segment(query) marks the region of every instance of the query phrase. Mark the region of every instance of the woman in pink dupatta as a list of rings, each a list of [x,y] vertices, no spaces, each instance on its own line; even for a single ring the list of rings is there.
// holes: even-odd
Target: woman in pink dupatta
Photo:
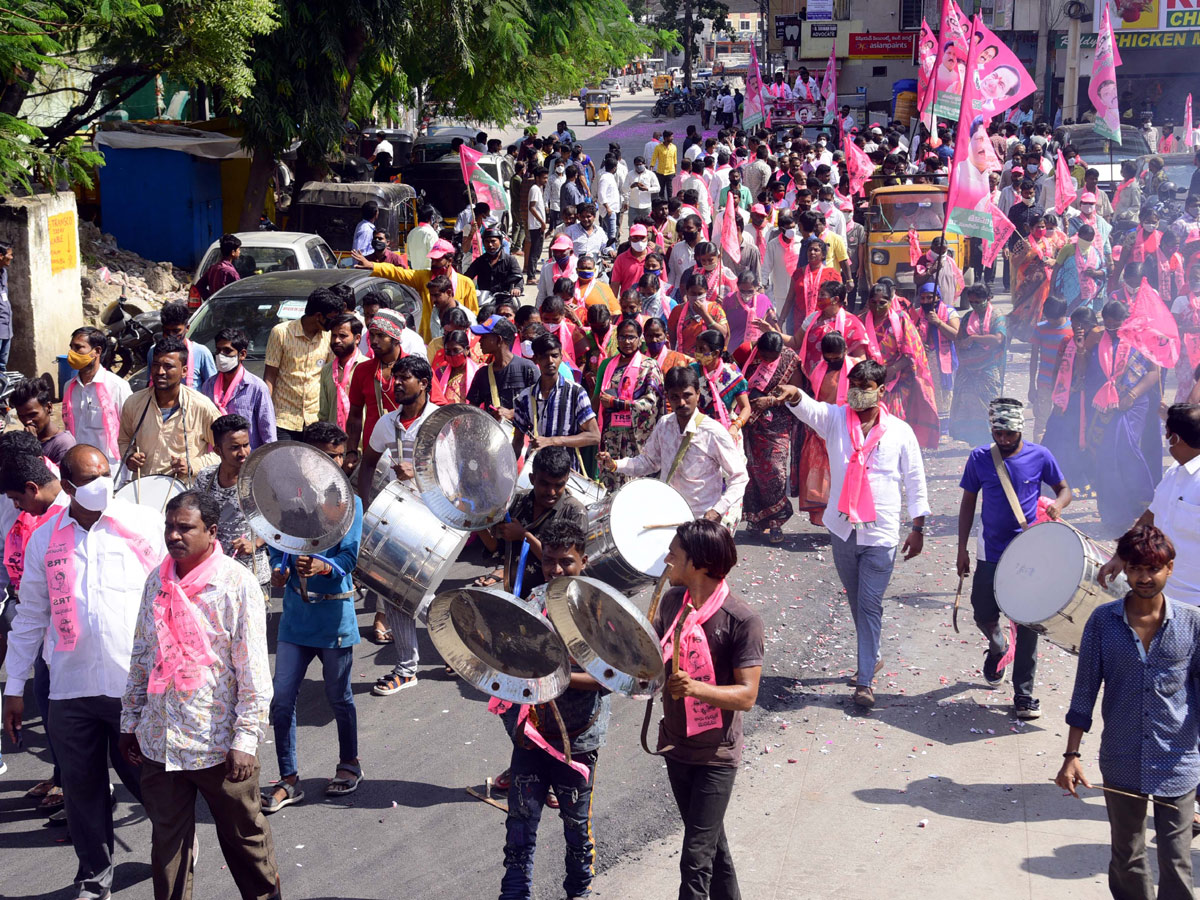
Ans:
[[[1189,403],[1189,396],[1196,381],[1195,372],[1200,365],[1200,265],[1195,265],[1188,271],[1188,284],[1186,292],[1174,298],[1170,310],[1178,325],[1182,341],[1181,353],[1175,370],[1178,386],[1175,403]]]
[[[871,358],[887,367],[886,405],[890,413],[907,422],[913,430],[922,449],[935,449],[940,439],[940,425],[934,383],[921,335],[909,316],[895,304],[890,286],[876,284],[863,317],[868,337],[868,353]]]
[[[788,493],[793,442],[796,431],[796,418],[775,407],[779,405],[773,393],[782,384],[799,384],[799,359],[796,353],[784,345],[782,336],[776,332],[766,332],[758,338],[745,363],[751,413],[744,428],[744,445],[750,479],[745,493],[743,511],[749,526],[767,534],[771,543],[780,543],[783,539],[782,527],[794,514]]]

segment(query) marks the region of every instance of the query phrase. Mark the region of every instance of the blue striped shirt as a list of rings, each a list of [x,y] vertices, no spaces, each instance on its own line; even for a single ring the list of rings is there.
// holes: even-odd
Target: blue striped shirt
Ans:
[[[534,435],[533,411],[536,406],[537,421],[536,434],[545,437],[572,436],[580,433],[587,421],[596,417],[585,389],[579,384],[567,380],[560,374],[548,397],[541,397],[540,381],[525,390],[517,397],[514,408],[514,424],[523,434]]]

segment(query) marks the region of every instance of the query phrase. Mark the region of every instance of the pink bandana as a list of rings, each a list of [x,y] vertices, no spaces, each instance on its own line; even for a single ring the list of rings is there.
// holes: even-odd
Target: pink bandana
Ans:
[[[643,360],[643,356],[639,350],[633,356],[623,370],[616,396],[620,399],[631,403]],[[609,414],[609,424],[615,427],[630,427],[632,423],[632,410],[614,411]],[[602,381],[600,392],[607,393],[617,367],[616,356],[614,361],[607,366]],[[602,403],[597,402],[598,427],[604,429],[605,410]]]
[[[990,329],[992,310],[992,305],[989,303],[981,320],[979,316],[972,309],[972,314],[969,318],[966,331],[968,335],[985,335],[990,333]]]
[[[752,371],[752,366],[757,356],[757,347],[754,347],[747,358],[745,366],[745,373],[751,373],[747,375],[747,382],[749,387],[762,393],[766,393],[767,388],[778,367],[782,354],[776,358],[773,362],[760,365]]]
[[[1125,372],[1133,346],[1128,340],[1118,344],[1116,361],[1114,366],[1112,349],[1113,341],[1112,336],[1106,331],[1099,342],[1098,355],[1101,368],[1106,380],[1104,384],[1097,392],[1092,401],[1093,406],[1102,412],[1110,410],[1117,406],[1120,400],[1115,381]]]
[[[867,315],[865,321],[868,344],[868,353],[871,359],[880,363],[886,363],[879,343],[873,311],[868,306]],[[900,313],[893,303],[889,308],[886,327],[890,328],[896,340],[898,345],[903,345],[904,331]]]
[[[876,519],[876,511],[869,479],[868,458],[880,441],[886,430],[888,415],[885,409],[880,405],[876,424],[864,441],[858,412],[851,408],[846,407],[846,422],[852,450],[845,474],[838,505],[838,513],[855,527],[872,525]]]
[[[850,360],[846,357],[839,372],[835,401],[837,405],[845,405],[849,383],[848,378],[851,367],[847,364]],[[812,372],[810,380],[816,399],[820,399],[819,394],[828,370],[828,364],[822,355]]]
[[[211,583],[215,570],[224,556],[220,543],[215,541],[208,556],[182,579],[178,578],[175,562],[168,554],[159,567],[161,587],[155,601],[153,613],[157,640],[156,660],[148,678],[147,691],[154,694],[163,693],[173,680],[176,692],[196,691],[202,683],[201,668],[212,665],[216,660],[206,636],[206,625],[202,613],[194,606],[194,598]]]
[[[433,402],[438,405],[444,405],[450,402],[446,397],[446,390],[456,369],[447,362],[444,351],[440,350],[435,358],[433,370],[434,374],[434,381]],[[468,388],[479,368],[478,364],[470,356],[468,351],[463,367],[457,367],[465,370],[465,384]],[[464,388],[463,393],[465,397],[466,388]]]
[[[344,430],[350,406],[348,394],[351,379],[357,364],[357,353],[355,353],[342,365],[340,377],[337,356],[332,357],[330,362],[332,379],[335,385],[337,425]]]
[[[239,365],[223,393],[220,387],[225,379],[225,374],[218,374],[213,386],[213,401],[222,416],[229,413],[228,405],[242,382],[245,372],[244,366]]]
[[[99,371],[91,384],[95,385],[97,400],[101,409],[103,425],[107,444],[106,452],[117,454],[118,447],[119,425],[119,412],[112,400],[111,395],[101,380]],[[75,420],[72,405],[73,392],[79,383],[77,377],[68,382],[61,406],[65,426],[70,434],[75,435]]]
[[[674,631],[683,616],[683,624],[679,638],[679,653],[680,667],[694,680],[707,684],[715,684],[715,670],[709,645],[703,626],[722,606],[729,593],[729,586],[723,579],[712,594],[698,610],[692,607],[689,593],[685,592],[679,612],[661,641],[664,662],[670,663],[674,655]],[[690,696],[684,700],[687,737],[722,726],[722,710]]]

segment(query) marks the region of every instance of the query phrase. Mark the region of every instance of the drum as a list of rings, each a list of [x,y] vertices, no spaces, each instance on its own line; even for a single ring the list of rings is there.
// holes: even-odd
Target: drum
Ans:
[[[116,492],[115,496],[129,502],[154,508],[163,513],[169,500],[187,490],[186,484],[171,476],[161,474],[138,477],[132,480]]]
[[[669,485],[656,479],[642,478],[628,482],[588,509],[587,568],[589,576],[631,595],[662,574],[665,567],[664,561],[677,526],[695,518],[683,496]],[[665,525],[674,527],[645,528],[649,525]]]
[[[376,591],[388,601],[413,618],[424,618],[434,593],[459,555],[469,536],[469,532],[449,527],[439,520],[417,494],[403,482],[397,480],[383,488],[364,515],[362,537],[356,573],[361,582]]]
[[[1013,621],[1027,626],[1069,652],[1077,653],[1085,625],[1093,610],[1103,603],[1122,598],[1129,588],[1123,574],[1103,589],[1097,578],[1098,572],[1111,556],[1101,545],[1062,522],[1044,522],[1018,535],[1003,553],[996,569],[994,585],[996,600],[1001,610]]]
[[[586,507],[601,502],[607,496],[607,490],[601,483],[592,480],[578,471],[572,470],[569,475],[566,489],[568,494],[573,497]],[[532,490],[532,463],[537,451],[532,451],[526,454],[525,461],[517,480],[517,491],[523,491]]]

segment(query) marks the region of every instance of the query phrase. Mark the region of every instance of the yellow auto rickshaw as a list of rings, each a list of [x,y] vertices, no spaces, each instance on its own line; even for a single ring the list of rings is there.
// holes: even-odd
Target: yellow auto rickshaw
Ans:
[[[866,271],[871,285],[886,276],[894,280],[898,291],[910,297],[914,296],[918,286],[915,280],[916,273],[910,263],[908,233],[910,229],[915,230],[923,252],[928,251],[933,240],[942,235],[948,188],[940,185],[895,185],[877,188],[869,194],[866,252]],[[945,236],[950,254],[961,270],[967,265],[968,243],[964,237],[948,231]]]
[[[595,91],[589,90],[586,96],[585,119],[585,125],[591,125],[603,122],[607,124],[611,123],[610,101],[610,94],[605,91]]]
[[[673,79],[671,75],[663,73],[659,73],[654,76],[653,81],[653,91],[655,94],[662,93],[669,90],[673,87]]]

